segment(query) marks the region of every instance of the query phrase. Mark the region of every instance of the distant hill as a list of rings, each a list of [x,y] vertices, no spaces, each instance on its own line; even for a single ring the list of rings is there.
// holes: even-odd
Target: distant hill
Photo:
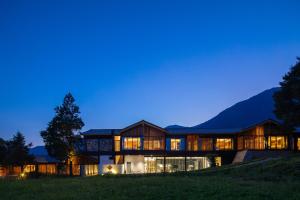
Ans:
[[[195,128],[212,129],[235,128],[244,128],[268,119],[278,120],[273,112],[274,108],[273,94],[280,89],[278,88],[273,88],[263,92],[244,101],[242,101],[230,107],[223,111],[215,117],[199,125],[195,126]]]
[[[48,155],[48,153],[45,147],[46,146],[38,146],[31,148],[29,151],[29,153],[35,156],[40,156],[44,155],[42,156]]]
[[[176,125],[171,125],[164,128],[167,129],[172,129],[185,128],[184,126]]]

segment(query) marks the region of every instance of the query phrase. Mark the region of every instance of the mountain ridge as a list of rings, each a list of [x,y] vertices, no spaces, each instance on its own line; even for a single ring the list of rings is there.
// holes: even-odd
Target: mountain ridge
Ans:
[[[210,129],[224,129],[243,128],[248,127],[252,125],[269,119],[279,121],[273,112],[274,106],[273,94],[281,88],[275,86],[274,88],[268,89],[264,91],[245,100],[239,102],[227,108],[219,113],[219,114],[203,123],[191,127],[189,128]],[[187,128],[187,127],[176,125],[170,125],[165,128]]]

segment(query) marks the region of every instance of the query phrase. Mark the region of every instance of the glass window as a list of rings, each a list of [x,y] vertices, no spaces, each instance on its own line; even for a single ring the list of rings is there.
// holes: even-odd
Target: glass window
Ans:
[[[212,151],[213,149],[213,142],[212,138],[199,138],[199,149],[202,151]]]
[[[233,140],[230,138],[217,138],[216,141],[216,146],[215,144],[216,150],[232,150],[233,148]]]
[[[116,155],[115,158],[115,164],[124,164],[124,156],[120,155]]]
[[[300,138],[297,138],[297,149],[300,150]]]
[[[217,167],[220,167],[222,165],[222,161],[221,157],[215,157],[215,163]]]
[[[54,164],[41,164],[39,165],[38,166],[38,172],[44,174],[56,174],[56,165]]]
[[[203,169],[208,168],[210,167],[210,163],[208,158],[206,157],[187,157],[187,171],[191,171]]]
[[[172,138],[171,141],[171,150],[174,151],[179,151],[180,149],[180,147],[181,139],[176,139]]]
[[[268,145],[270,149],[286,149],[288,146],[287,141],[287,137],[285,136],[269,136],[268,139]]]
[[[183,157],[166,157],[166,172],[170,172],[183,171],[185,170],[185,158]]]
[[[194,136],[191,135],[187,136],[187,150],[190,151],[198,151],[198,140],[199,136]]]
[[[140,150],[141,148],[141,139],[138,137],[125,137],[124,140],[124,145],[123,143],[124,150]]]
[[[23,171],[26,173],[34,172],[35,170],[35,165],[26,165]]]
[[[114,136],[114,147],[116,152],[119,152],[120,150],[120,136]]]
[[[88,176],[97,175],[98,173],[98,165],[85,165],[85,175]]]
[[[99,149],[101,151],[112,151],[112,139],[99,139],[99,146],[100,144]]]
[[[98,140],[96,139],[86,139],[86,141],[87,151],[91,152],[95,152],[98,151]]]
[[[148,173],[159,173],[164,171],[164,158],[162,157],[145,157],[144,160],[145,172]]]
[[[245,136],[244,139],[244,148],[246,149],[250,149],[261,150],[265,148],[265,138],[260,136]]]
[[[145,137],[144,140],[144,150],[163,150],[164,148],[164,138],[162,137]]]

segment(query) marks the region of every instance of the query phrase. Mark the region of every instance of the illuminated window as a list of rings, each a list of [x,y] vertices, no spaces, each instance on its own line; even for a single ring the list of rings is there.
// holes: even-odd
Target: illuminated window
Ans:
[[[56,174],[56,165],[54,164],[41,164],[39,165],[38,166],[38,172],[44,174]]]
[[[144,140],[144,150],[163,150],[164,148],[164,138],[162,137],[145,137]]]
[[[300,138],[298,138],[297,141],[297,149],[300,150]]]
[[[180,147],[181,139],[171,139],[171,150],[174,151],[179,151],[180,149]]]
[[[222,164],[221,157],[215,157],[215,162],[217,167],[220,167]]]
[[[85,165],[85,175],[87,176],[91,176],[99,174],[98,173],[98,165]]]
[[[114,147],[116,152],[120,151],[120,136],[114,136]]]
[[[35,170],[35,165],[26,165],[23,171],[26,173],[34,172]]]
[[[213,142],[212,138],[200,138],[199,141],[199,147],[201,151],[212,151],[213,149]]]
[[[116,155],[115,158],[115,164],[124,164],[124,156],[120,155]]]
[[[208,158],[206,157],[187,157],[186,160],[186,170],[188,171],[192,171],[208,168],[210,167],[210,162]]]
[[[144,160],[145,172],[148,173],[159,173],[164,171],[164,158],[162,157],[145,157]]]
[[[198,151],[198,138],[200,137],[196,136],[187,136],[187,150],[190,151]]]
[[[245,136],[244,139],[244,149],[250,149],[259,150],[263,150],[265,147],[265,138],[262,136]]]
[[[6,170],[7,172],[6,168],[5,168],[2,166],[0,166],[0,177],[5,176],[6,176]]]
[[[232,150],[233,148],[233,140],[230,138],[217,138],[216,141],[216,150]]]
[[[140,150],[141,148],[141,139],[138,137],[125,137],[124,140],[124,146],[123,144],[124,150]]]
[[[286,149],[288,145],[287,142],[287,137],[285,136],[269,136],[268,139],[268,145],[270,149]]]
[[[166,166],[165,166],[166,168],[166,172],[172,172],[181,171],[185,171],[185,158],[183,157],[167,157],[165,158],[166,160],[166,164],[165,162]]]

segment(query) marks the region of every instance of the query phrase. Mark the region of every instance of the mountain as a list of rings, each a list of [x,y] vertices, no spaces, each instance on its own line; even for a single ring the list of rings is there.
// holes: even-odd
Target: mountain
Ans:
[[[38,146],[34,147],[30,149],[29,148],[29,153],[36,156],[39,156],[44,155],[42,156],[47,155],[48,155],[48,153],[45,147],[46,146]]]
[[[195,126],[195,128],[212,129],[235,128],[245,128],[263,121],[269,119],[278,120],[273,112],[274,108],[273,94],[280,89],[278,88],[273,88],[263,92],[244,101],[242,101],[226,109],[220,113],[215,117],[199,125]]]
[[[176,125],[171,125],[164,128],[167,129],[172,129],[185,128],[184,126]]]

